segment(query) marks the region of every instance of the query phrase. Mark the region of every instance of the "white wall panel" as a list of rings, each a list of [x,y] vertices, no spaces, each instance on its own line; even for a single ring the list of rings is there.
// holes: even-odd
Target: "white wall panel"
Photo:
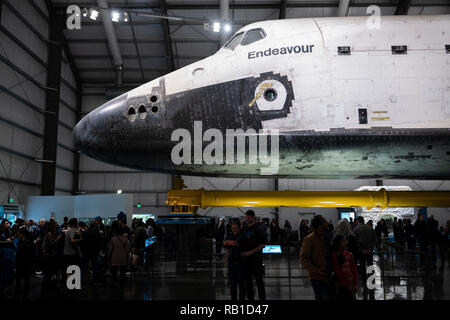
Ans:
[[[115,190],[122,189],[124,193],[126,193],[128,189],[132,191],[139,190],[139,175],[137,174],[114,174],[113,177],[113,185],[107,190],[111,190],[111,187],[113,187],[112,191],[113,190]]]
[[[125,171],[133,171],[130,169],[117,166],[116,166],[103,162],[93,159],[83,154],[81,154],[80,159],[80,171],[112,171],[116,170]]]
[[[22,15],[28,22],[32,24],[35,29],[46,38],[48,38],[48,26],[47,22],[35,9],[28,1],[9,1],[18,10],[19,10]]]
[[[74,112],[66,106],[61,103],[60,104],[59,119],[64,123],[72,127],[74,127],[76,123],[76,116]]]
[[[46,0],[34,0],[34,1],[47,16],[48,16],[49,12],[48,14],[47,4],[46,6]]]
[[[33,157],[40,158],[42,155],[43,146],[43,142],[42,138],[32,135],[22,130],[14,128],[13,131],[13,138],[12,149],[23,153]]]
[[[86,174],[80,174],[80,183],[79,187],[81,191],[91,190],[95,191],[96,190],[100,190],[104,189],[105,184],[105,180],[107,175],[98,175],[90,174],[84,175]]]
[[[46,72],[45,68],[41,65],[35,60],[29,56],[27,52],[25,51],[14,42],[8,38],[4,33],[0,33],[0,54],[5,57],[19,67],[24,71],[31,76],[35,77],[40,83],[45,83],[45,78]],[[8,79],[2,77],[2,83]],[[46,61],[46,58],[42,60]]]
[[[104,96],[83,96],[83,113],[86,113],[91,111],[95,109],[107,101]]]
[[[13,131],[13,127],[7,123],[0,121],[0,145],[9,148],[11,148],[12,144]],[[2,117],[4,116],[2,115],[1,115]]]
[[[47,59],[47,48],[41,40],[32,32],[4,5],[2,7],[3,16],[2,14],[2,25],[6,27],[10,31],[22,42],[37,55],[44,61]],[[38,14],[33,12],[32,14],[28,14],[27,17],[32,21],[30,21],[37,29],[43,28],[42,23],[37,16]],[[23,5],[27,6],[29,4],[24,1],[9,1],[23,14],[21,6]],[[42,29],[41,33],[45,38],[49,32],[43,33],[44,29]]]
[[[0,170],[2,177],[6,177],[12,179],[17,180],[25,181],[35,183],[41,183],[41,164],[37,162],[20,157],[15,155],[0,151],[0,159],[3,165],[2,167],[0,165]],[[6,176],[5,171],[3,167],[4,166],[9,175]],[[2,184],[5,182],[0,182]]]
[[[140,189],[143,190],[169,190],[167,189],[171,187],[171,175],[166,174],[148,173],[145,173],[141,174],[136,174],[134,175],[139,176],[140,184]]]
[[[76,108],[76,93],[64,83],[62,81],[60,84],[60,95],[61,99],[68,103],[72,108]],[[76,82],[73,82],[69,81],[69,82],[72,86],[76,88]]]
[[[72,132],[61,126],[59,126],[58,131],[58,142],[68,147],[73,148],[73,145]]]
[[[73,154],[72,152],[62,148],[58,146],[57,149],[57,164],[69,169],[73,169]]]
[[[5,93],[0,94],[0,113],[2,117],[21,124],[26,127],[39,133],[43,134],[44,128],[44,119],[43,115],[31,109],[20,102],[19,102]]]
[[[61,77],[76,88],[76,81],[71,69],[70,65],[65,63],[63,59],[61,69]],[[63,52],[63,56],[66,61],[67,61],[67,58],[64,51]]]
[[[71,190],[72,190],[72,173],[62,169],[56,168],[56,172],[55,187],[60,189]]]

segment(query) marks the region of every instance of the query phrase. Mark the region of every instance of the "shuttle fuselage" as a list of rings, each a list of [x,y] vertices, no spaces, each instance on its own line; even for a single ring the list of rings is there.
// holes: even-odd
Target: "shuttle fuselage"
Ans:
[[[183,174],[217,176],[258,176],[267,174],[288,177],[327,178],[395,178],[446,179],[450,177],[450,15],[430,16],[382,16],[379,28],[369,29],[366,17],[295,19],[258,22],[242,28],[216,54],[147,83],[112,100],[88,114],[74,129],[75,146],[91,157],[125,167]],[[263,171],[269,164],[262,162],[239,161],[240,153],[231,161],[227,161],[225,154],[214,150],[213,164],[198,160],[198,152],[202,153],[213,142],[227,147],[226,138],[219,140],[217,134],[240,129],[234,133],[260,137],[267,130],[277,136],[279,149],[277,171]],[[191,133],[192,152],[181,151],[184,163],[173,163],[173,149],[188,142],[173,132],[178,129]],[[195,150],[195,127],[201,123],[200,150]],[[267,150],[275,142],[268,139]],[[245,149],[251,150],[249,137]]]

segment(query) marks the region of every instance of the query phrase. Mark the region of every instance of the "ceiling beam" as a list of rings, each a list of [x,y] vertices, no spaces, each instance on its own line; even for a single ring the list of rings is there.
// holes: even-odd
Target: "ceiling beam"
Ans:
[[[161,72],[165,73],[169,70],[166,68],[167,69],[161,68],[124,68],[124,72],[140,72],[142,69],[142,72]],[[114,70],[111,66],[110,68],[78,68],[81,73],[102,72],[114,72]],[[142,78],[145,79],[145,77]]]
[[[322,8],[333,7],[337,8],[339,5],[339,1],[323,1],[309,0],[311,1],[306,1],[291,3],[287,3],[287,8],[315,8],[313,7]],[[173,3],[167,5],[167,10],[186,10],[219,9],[219,3],[213,4],[193,4],[181,3],[177,4]],[[156,3],[149,3],[145,2],[139,3],[134,3],[126,5],[122,2],[113,2],[111,1],[109,6],[118,9],[133,9],[137,10],[144,9],[160,9],[160,6]],[[246,3],[230,4],[230,9],[279,9],[280,5],[278,1],[273,3]],[[367,0],[363,2],[351,3],[349,7],[367,7],[371,5],[376,5],[380,7],[395,7],[396,5],[391,2],[375,2]],[[423,0],[419,2],[417,1],[410,5],[416,7],[431,6],[450,6],[450,2],[447,0],[433,0],[433,2],[428,2]],[[89,2],[83,2],[83,6],[90,7],[96,7],[96,1],[91,1]],[[62,10],[67,9],[67,3],[54,4]]]
[[[87,44],[96,44],[101,43],[103,44],[107,43],[107,39],[97,39],[99,38],[91,39],[70,39],[70,38],[66,40],[70,43]],[[219,40],[199,39],[177,39],[171,38],[171,42],[184,43],[219,43]],[[141,44],[165,44],[165,39],[158,40],[146,39],[136,39],[136,43]],[[123,44],[133,44],[135,41],[132,39],[118,39],[118,43]]]
[[[139,66],[142,79],[143,81],[145,78],[142,61],[140,55],[139,47],[138,46],[137,39],[135,33],[133,20],[130,14],[128,17],[130,24],[131,29],[133,37],[133,43],[135,47],[136,53],[137,53]],[[125,3],[128,4],[128,1],[126,0]],[[119,43],[117,39],[115,40]]]
[[[279,19],[286,19],[287,0],[281,0],[280,4],[279,15]]]
[[[109,59],[109,55],[75,55],[73,56],[75,60],[105,60]],[[166,61],[168,58],[168,56],[152,55],[141,55],[140,57],[143,59],[162,60]],[[184,55],[182,56],[174,56],[174,58],[185,59],[203,59],[207,57],[208,57],[208,55],[202,56],[193,56]],[[122,58],[124,60],[129,60],[138,59],[138,55],[123,55]]]

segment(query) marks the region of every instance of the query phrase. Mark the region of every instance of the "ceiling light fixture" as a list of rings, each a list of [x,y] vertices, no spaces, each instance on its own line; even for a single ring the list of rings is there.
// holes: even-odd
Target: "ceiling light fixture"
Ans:
[[[224,25],[224,31],[227,33],[231,31],[231,25],[227,23],[227,24]]]
[[[119,22],[120,16],[120,12],[116,11],[112,11],[112,21],[115,22]]]
[[[99,14],[99,12],[97,10],[93,9],[91,9],[90,12],[90,19],[95,21],[97,18]]]
[[[220,32],[220,30],[221,26],[219,22],[215,22],[213,25],[213,31],[216,32]]]

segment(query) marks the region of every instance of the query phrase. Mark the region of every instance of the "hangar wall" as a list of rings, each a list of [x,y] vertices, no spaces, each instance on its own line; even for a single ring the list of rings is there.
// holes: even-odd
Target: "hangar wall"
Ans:
[[[49,24],[48,12],[45,0],[25,1],[16,1],[6,0],[1,2],[0,31],[0,70],[1,76],[0,109],[0,203],[6,203],[10,195],[16,204],[25,204],[26,198],[31,195],[39,195],[41,191],[41,179],[42,163],[34,160],[43,158],[43,140],[45,120],[42,110],[45,110],[47,71]],[[73,158],[73,149],[71,131],[76,121],[76,82],[67,60],[63,52],[60,91],[60,107],[59,118],[56,181],[56,194],[71,194],[72,190]]]

